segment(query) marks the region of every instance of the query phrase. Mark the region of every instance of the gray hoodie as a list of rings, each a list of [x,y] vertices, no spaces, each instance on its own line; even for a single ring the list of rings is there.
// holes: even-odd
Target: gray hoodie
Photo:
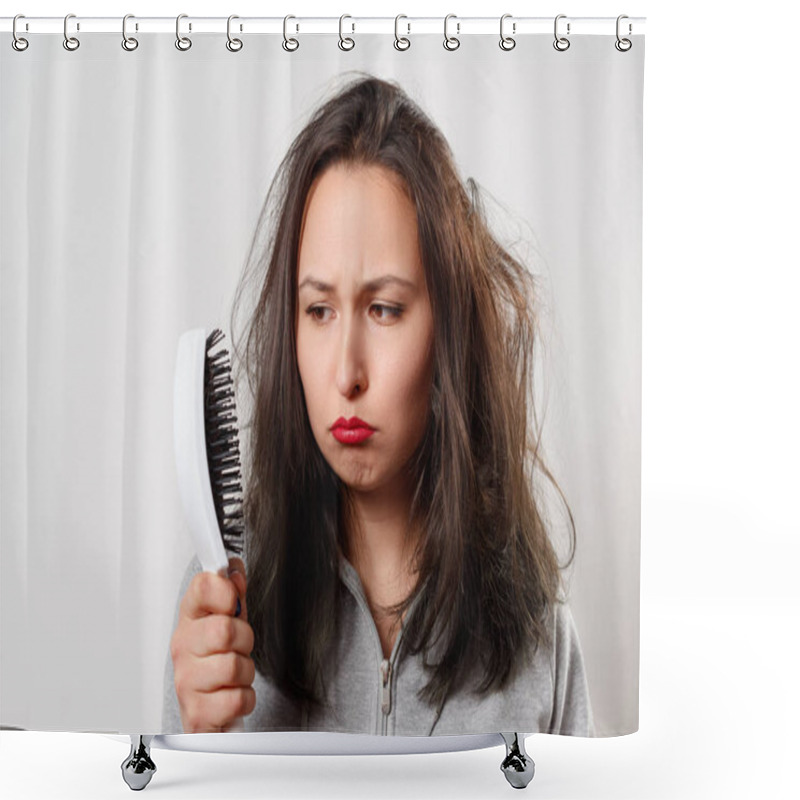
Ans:
[[[481,697],[467,689],[449,695],[441,711],[416,697],[427,682],[420,655],[397,658],[403,631],[402,622],[390,658],[385,660],[380,640],[358,573],[348,560],[340,555],[338,597],[341,627],[337,643],[336,657],[324,679],[328,691],[326,711],[309,714],[295,705],[257,670],[253,684],[257,699],[254,711],[244,718],[244,732],[291,731],[301,730],[402,736],[479,734],[504,732],[566,734],[576,736],[594,736],[594,725],[580,645],[571,612],[566,604],[557,604],[551,617],[554,648],[539,647],[534,657],[504,688]],[[168,652],[165,669],[162,734],[184,733],[174,683],[172,659]],[[193,576],[202,570],[195,557],[186,570],[176,605],[173,628],[177,625],[180,602]]]

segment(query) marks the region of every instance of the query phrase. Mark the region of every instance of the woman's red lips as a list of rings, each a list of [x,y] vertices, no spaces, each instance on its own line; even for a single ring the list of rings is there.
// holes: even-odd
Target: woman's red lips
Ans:
[[[353,417],[348,420],[343,417],[341,417],[333,424],[332,429],[340,428],[341,427],[346,429],[363,428],[374,430],[371,426],[357,417]]]
[[[348,420],[341,416],[331,427],[331,431],[334,437],[342,444],[357,444],[367,439],[375,432],[373,428],[365,422],[357,417],[353,417]]]

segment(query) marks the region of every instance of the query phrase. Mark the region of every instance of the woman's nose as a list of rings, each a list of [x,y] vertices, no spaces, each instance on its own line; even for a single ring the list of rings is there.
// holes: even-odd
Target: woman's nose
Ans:
[[[342,395],[348,397],[356,393],[363,393],[367,387],[367,378],[363,347],[363,337],[360,329],[351,316],[343,322],[341,339],[339,349],[339,362],[337,366],[337,386]]]

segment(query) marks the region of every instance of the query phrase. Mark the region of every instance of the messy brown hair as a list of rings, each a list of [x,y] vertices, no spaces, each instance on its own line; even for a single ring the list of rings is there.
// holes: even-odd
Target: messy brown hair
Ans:
[[[269,189],[234,305],[234,316],[246,295],[259,297],[248,319],[243,344],[232,341],[254,401],[245,498],[248,615],[255,634],[254,663],[294,700],[315,705],[325,702],[324,667],[335,639],[339,555],[346,551],[343,532],[352,512],[347,488],[324,459],[310,426],[296,358],[297,257],[306,197],[314,180],[333,164],[385,167],[397,174],[416,211],[420,249],[434,321],[434,373],[427,430],[408,465],[416,483],[408,524],[423,531],[413,558],[420,568],[414,591],[389,611],[401,615],[418,598],[404,625],[401,651],[422,656],[430,678],[419,697],[441,709],[447,695],[465,682],[472,667],[480,667],[479,693],[502,688],[526,654],[550,643],[548,620],[554,604],[560,601],[561,569],[573,561],[576,528],[562,491],[542,460],[540,430],[532,400],[534,346],[537,341],[536,282],[531,272],[498,243],[489,229],[474,180],[461,181],[447,139],[396,83],[361,74],[319,107],[291,144]],[[558,490],[570,517],[570,547],[567,562],[560,567],[534,487],[540,473]]]

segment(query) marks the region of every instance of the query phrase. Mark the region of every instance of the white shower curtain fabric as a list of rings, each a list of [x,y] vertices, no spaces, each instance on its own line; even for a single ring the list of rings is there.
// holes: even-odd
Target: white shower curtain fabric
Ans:
[[[536,277],[538,322],[534,395],[542,429],[541,451],[567,502],[575,523],[575,557],[563,573],[571,646],[549,662],[584,700],[593,728],[560,732],[613,737],[638,730],[641,371],[642,118],[644,37],[635,35],[629,52],[617,51],[611,34],[574,36],[568,51],[555,51],[551,35],[520,36],[512,52],[499,49],[497,35],[464,35],[457,51],[444,50],[441,36],[418,35],[405,53],[395,50],[391,35],[361,34],[350,52],[340,50],[336,33],[303,37],[295,53],[283,50],[280,36],[252,35],[238,54],[227,51],[225,34],[196,35],[190,50],[179,52],[173,34],[143,34],[136,52],[123,51],[117,34],[85,34],[77,51],[66,52],[61,35],[37,35],[24,53],[3,46],[0,79],[2,109],[1,468],[0,724],[46,731],[163,732],[164,679],[182,586],[194,553],[177,486],[173,442],[173,378],[178,337],[189,328],[227,328],[269,185],[289,147],[319,107],[357,77],[372,76],[399,86],[445,136],[462,181],[477,185],[491,233]],[[559,557],[568,552],[569,526],[561,499],[544,482],[533,491]],[[532,714],[484,731],[479,707],[472,726],[444,733],[485,733],[534,719]],[[352,564],[344,562],[342,579],[355,597],[361,584]],[[559,683],[530,686],[530,703]]]

